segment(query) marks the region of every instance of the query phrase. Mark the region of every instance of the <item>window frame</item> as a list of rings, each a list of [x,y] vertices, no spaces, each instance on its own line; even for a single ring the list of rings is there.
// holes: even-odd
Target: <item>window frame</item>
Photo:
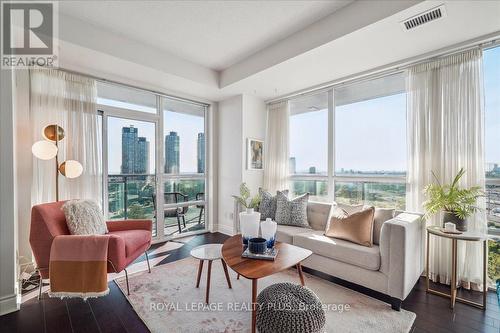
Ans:
[[[338,86],[333,86],[326,90],[328,94],[328,147],[327,166],[328,170],[326,175],[314,174],[289,174],[288,179],[289,186],[291,189],[291,184],[295,181],[322,181],[327,183],[327,195],[325,199],[330,202],[335,201],[335,186],[337,182],[366,183],[377,183],[382,184],[386,183],[407,184],[407,171],[405,175],[397,176],[348,176],[350,175],[341,176],[335,174],[335,148],[335,88]],[[324,92],[325,90],[315,91],[310,93],[313,94]],[[389,74],[390,75],[394,75],[394,73]]]
[[[143,90],[151,94],[155,95],[156,101],[156,113],[152,113],[100,104],[96,104],[97,112],[102,118],[102,163],[103,211],[106,218],[109,218],[108,167],[108,119],[109,117],[154,123],[155,127],[155,170],[154,177],[155,181],[157,202],[156,213],[156,234],[153,238],[153,243],[162,242],[167,240],[199,234],[208,232],[210,228],[210,207],[209,203],[210,197],[209,179],[210,171],[209,157],[210,133],[209,124],[210,106],[209,104]],[[173,99],[188,103],[198,104],[204,108],[205,158],[205,169],[203,174],[185,174],[165,177],[163,167],[165,162],[163,128],[164,130],[163,103],[164,98]],[[204,229],[186,232],[171,236],[165,235],[165,221],[163,212],[163,208],[182,207],[195,205],[204,205]],[[174,204],[164,204],[163,190],[165,182],[173,179],[187,179],[198,180],[203,179],[205,183],[205,193],[204,200],[195,200]],[[133,89],[142,90],[138,88]]]

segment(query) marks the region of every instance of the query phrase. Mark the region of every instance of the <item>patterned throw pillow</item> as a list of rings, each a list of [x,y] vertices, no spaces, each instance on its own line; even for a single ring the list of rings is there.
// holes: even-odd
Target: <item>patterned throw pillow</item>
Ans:
[[[309,193],[307,193],[291,200],[288,199],[282,192],[278,192],[276,198],[277,198],[276,217],[276,222],[281,225],[287,225],[308,228],[310,228],[307,218],[307,205],[309,197]]]
[[[269,192],[259,187],[259,194],[261,198],[259,207],[259,211],[261,214],[261,220],[266,220],[266,218],[270,218],[273,220],[275,220],[277,201],[277,196],[274,196]],[[276,191],[283,193],[288,198],[288,189],[283,191]]]
[[[92,200],[69,200],[61,208],[65,215],[68,228],[72,235],[102,235],[108,232],[104,217],[97,203]]]

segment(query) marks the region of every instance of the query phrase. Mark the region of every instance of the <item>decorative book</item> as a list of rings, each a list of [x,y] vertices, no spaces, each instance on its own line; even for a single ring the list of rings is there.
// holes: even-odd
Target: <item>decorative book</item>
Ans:
[[[262,254],[251,253],[248,248],[242,253],[242,257],[246,258],[257,259],[274,261],[278,253],[278,250],[274,248],[269,248]]]

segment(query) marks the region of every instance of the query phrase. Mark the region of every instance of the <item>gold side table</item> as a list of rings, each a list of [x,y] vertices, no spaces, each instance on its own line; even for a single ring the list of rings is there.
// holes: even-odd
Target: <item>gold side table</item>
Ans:
[[[450,306],[453,310],[456,301],[482,309],[486,309],[487,283],[487,244],[488,240],[487,235],[475,232],[463,232],[460,234],[452,234],[441,231],[441,227],[435,226],[427,227],[426,266],[426,291],[433,294],[445,297],[450,298],[451,302]],[[466,241],[470,241],[483,242],[483,300],[482,304],[461,298],[456,296],[457,290],[457,244],[459,240]],[[430,234],[436,236],[451,239],[452,243],[452,272],[450,290],[450,294],[448,294],[429,288],[429,254]]]

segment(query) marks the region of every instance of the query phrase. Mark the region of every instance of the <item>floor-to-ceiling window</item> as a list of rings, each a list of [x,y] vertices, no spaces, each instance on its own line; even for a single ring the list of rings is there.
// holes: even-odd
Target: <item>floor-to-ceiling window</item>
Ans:
[[[500,47],[496,47],[484,50],[483,54],[485,99],[485,143],[486,189],[486,199],[488,218],[488,229],[491,236],[489,243],[489,267],[488,274],[492,282],[500,278]]]
[[[334,201],[351,204],[362,203],[370,204],[380,207],[393,207],[401,209],[405,208],[406,172],[406,101],[404,73],[397,74],[340,87],[290,100],[290,188],[295,196],[309,191],[312,200],[323,201]]]
[[[328,102],[329,92],[321,92],[319,93],[307,96],[290,101],[290,156],[289,160],[290,180],[290,189],[294,196],[308,192],[311,196],[311,200],[320,201],[328,200],[328,123],[329,119]]]
[[[205,106],[168,98],[162,98],[163,120],[164,160],[163,169],[164,193],[165,215],[164,231],[165,235],[171,235],[180,232],[199,230],[205,228],[205,188],[206,184],[205,177],[206,172],[205,127],[205,116],[206,110]]]
[[[353,204],[358,203],[364,203],[380,207],[392,207],[400,209],[405,209],[406,171],[406,99],[404,75],[402,73],[337,88],[334,92],[335,107],[334,120],[334,166],[335,198],[337,202]]]
[[[189,232],[206,230],[205,205],[207,201],[206,186],[205,120],[207,109],[207,105],[162,96],[143,90],[134,89],[114,84],[98,82],[98,107],[102,116],[104,177],[104,202],[105,212],[109,219],[140,219],[145,218],[153,220],[153,236],[160,238],[175,236]]]

